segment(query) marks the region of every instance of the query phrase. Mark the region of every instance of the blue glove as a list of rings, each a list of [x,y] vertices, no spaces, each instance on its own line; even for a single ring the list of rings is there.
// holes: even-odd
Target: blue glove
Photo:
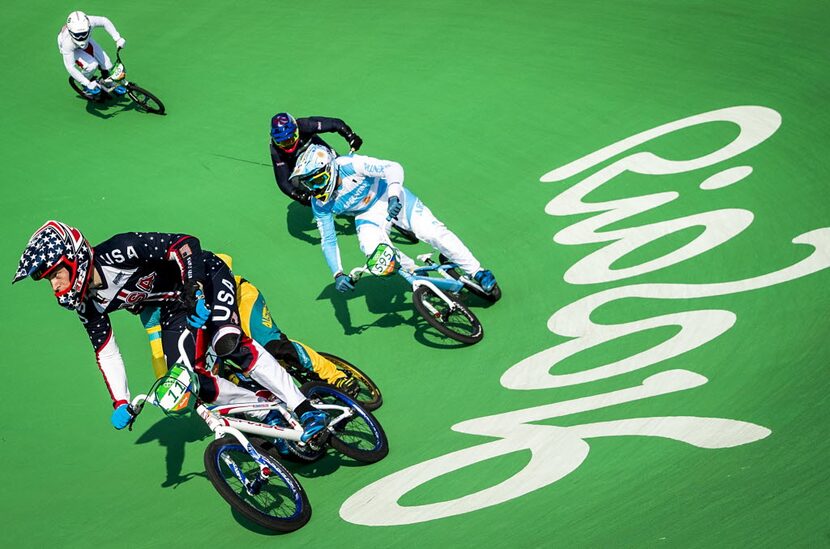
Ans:
[[[120,430],[126,427],[133,418],[134,417],[130,412],[127,404],[120,404],[114,411],[111,417],[111,422],[114,428]]]
[[[210,316],[210,311],[205,303],[204,295],[201,290],[197,290],[195,294],[195,303],[191,312],[187,319],[188,324],[195,329],[200,329],[205,325]]]
[[[350,277],[340,272],[335,278],[335,286],[338,291],[342,293],[350,290],[354,290],[354,286]]]
[[[101,92],[100,87],[96,86],[86,87],[85,90],[88,95],[94,96],[98,96]]]
[[[387,210],[388,214],[387,219],[389,220],[396,219],[401,210],[402,206],[399,197],[393,196],[388,199],[388,203]]]

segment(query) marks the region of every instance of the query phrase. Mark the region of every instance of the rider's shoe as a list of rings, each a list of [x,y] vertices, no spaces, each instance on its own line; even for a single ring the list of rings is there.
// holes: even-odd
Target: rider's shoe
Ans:
[[[288,426],[279,410],[271,410],[265,418],[264,422],[269,425],[274,426]],[[272,441],[274,446],[282,457],[291,455],[287,445],[287,440],[280,438],[274,438]]]
[[[494,276],[490,270],[483,269],[476,272],[473,278],[476,282],[481,286],[484,291],[488,293],[492,291],[496,284],[496,280]]]
[[[113,90],[115,94],[120,96],[125,94],[127,93],[127,89],[126,87],[122,85],[118,85]]]
[[[346,375],[335,380],[332,384],[335,388],[349,396],[356,397],[360,391],[360,387],[357,381],[352,376]]]
[[[304,432],[301,436],[301,441],[306,442],[319,432],[326,428],[328,417],[324,411],[318,410],[314,410],[303,413],[300,419]]]

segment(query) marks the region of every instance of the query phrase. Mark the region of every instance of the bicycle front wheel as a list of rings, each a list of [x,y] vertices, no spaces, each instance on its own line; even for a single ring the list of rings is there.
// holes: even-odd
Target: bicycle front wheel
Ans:
[[[427,286],[419,286],[413,293],[413,303],[419,314],[432,326],[444,335],[462,343],[471,344],[479,342],[483,337],[483,328],[479,320],[468,308],[454,299],[452,307],[448,304],[431,288]]]
[[[309,382],[301,387],[301,390],[313,404],[318,403],[337,405],[351,408],[354,414],[351,418],[331,427],[328,442],[335,450],[357,461],[365,463],[373,463],[385,458],[389,451],[388,441],[384,431],[377,419],[354,399],[329,385],[322,382]]]
[[[356,398],[360,405],[368,411],[373,411],[379,408],[383,404],[382,394],[377,386],[370,377],[354,365],[344,359],[330,353],[320,352],[319,354],[335,364],[336,368],[355,379],[358,383],[360,390]]]
[[[250,439],[251,443],[267,462],[270,473],[269,479],[260,486],[252,490],[240,481],[236,474],[242,474],[249,483],[258,478],[260,469],[258,464],[242,444],[234,437],[225,437],[213,441],[205,450],[204,461],[208,477],[221,496],[236,510],[255,523],[271,530],[281,532],[290,532],[299,529],[309,521],[311,514],[311,507],[304,489],[289,471],[273,457],[267,454],[263,441],[256,439]]]
[[[130,82],[127,86],[127,94],[138,106],[139,110],[149,113],[162,115],[165,114],[165,108],[162,102],[156,96],[144,89]]]

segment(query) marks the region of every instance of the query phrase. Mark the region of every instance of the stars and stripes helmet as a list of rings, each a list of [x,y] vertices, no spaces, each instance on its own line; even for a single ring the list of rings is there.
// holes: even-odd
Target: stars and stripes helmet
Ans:
[[[277,114],[272,117],[270,135],[275,145],[288,153],[293,153],[296,149],[299,142],[299,131],[298,126],[294,117],[288,113],[283,112]]]
[[[324,203],[329,200],[337,184],[337,172],[334,168],[335,154],[327,147],[316,144],[310,144],[299,157],[290,178],[309,190],[314,197]]]
[[[40,280],[58,268],[63,267],[68,268],[70,284],[66,289],[55,294],[60,305],[68,309],[77,310],[84,298],[91,280],[93,252],[92,248],[79,230],[59,221],[49,220],[32,235],[22,255],[12,284],[30,276],[35,280]]]

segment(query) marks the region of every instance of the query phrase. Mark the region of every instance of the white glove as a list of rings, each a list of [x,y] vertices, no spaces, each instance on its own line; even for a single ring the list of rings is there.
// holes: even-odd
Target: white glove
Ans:
[[[126,42],[124,38],[123,37],[116,41],[116,44],[117,48],[124,48]]]

